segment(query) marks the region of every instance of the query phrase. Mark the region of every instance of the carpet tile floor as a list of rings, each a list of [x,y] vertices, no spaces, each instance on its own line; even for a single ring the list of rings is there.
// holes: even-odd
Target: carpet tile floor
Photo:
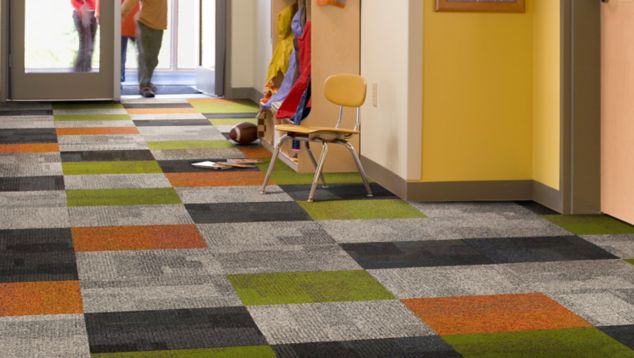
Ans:
[[[408,203],[373,182],[374,198],[367,198],[357,173],[326,174],[329,187],[318,189],[315,203],[306,203],[312,174],[297,174],[281,163],[277,164],[267,196],[258,192],[271,154],[259,145],[237,146],[225,138],[233,125],[244,121],[256,123],[257,106],[247,101],[157,98],[152,100],[129,99],[119,103],[37,103],[0,105],[0,357],[9,357],[420,357],[634,357],[634,227],[605,216],[563,216],[535,203]],[[256,169],[212,171],[191,167],[192,162],[232,158],[263,159]]]

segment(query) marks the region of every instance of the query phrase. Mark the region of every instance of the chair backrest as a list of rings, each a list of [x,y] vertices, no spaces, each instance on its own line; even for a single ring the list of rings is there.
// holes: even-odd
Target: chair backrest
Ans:
[[[367,87],[365,79],[359,75],[353,74],[336,74],[327,78],[324,85],[324,92],[327,99],[334,104],[346,107],[359,107],[363,105],[366,99]]]

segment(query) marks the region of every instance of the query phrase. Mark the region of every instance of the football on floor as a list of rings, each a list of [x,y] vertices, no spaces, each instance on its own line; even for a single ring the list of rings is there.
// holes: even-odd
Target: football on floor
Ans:
[[[244,145],[252,143],[258,139],[258,128],[256,124],[251,123],[247,122],[243,122],[236,125],[230,130],[229,135],[230,139],[239,144]]]

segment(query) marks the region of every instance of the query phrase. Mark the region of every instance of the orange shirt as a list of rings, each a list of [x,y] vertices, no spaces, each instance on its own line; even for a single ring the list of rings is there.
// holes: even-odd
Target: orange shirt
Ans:
[[[122,11],[125,15],[130,9],[139,2],[141,3],[139,18],[139,22],[152,29],[159,30],[167,30],[167,25],[168,11],[167,0],[125,0]]]
[[[123,37],[136,37],[136,17],[140,7],[138,2],[134,7],[126,16],[122,18],[122,22],[121,35]],[[120,1],[123,3],[125,0]]]

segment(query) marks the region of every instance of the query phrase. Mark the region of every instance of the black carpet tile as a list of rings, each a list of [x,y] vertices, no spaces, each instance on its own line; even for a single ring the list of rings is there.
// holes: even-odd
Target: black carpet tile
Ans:
[[[78,274],[70,229],[34,229],[30,230],[0,230],[0,282],[41,281],[68,280],[78,280]]]
[[[519,205],[533,212],[538,215],[558,215],[560,214],[540,204],[533,201],[522,201],[520,202],[515,202]]]
[[[199,160],[170,160],[168,161],[160,161],[158,162],[164,173],[191,173],[200,172],[213,173],[217,171],[209,169],[193,167],[192,163],[202,162]],[[255,168],[239,168],[231,169],[233,173],[233,171],[260,171],[257,167]],[[208,159],[209,161],[220,162],[226,162],[226,159]]]
[[[335,200],[351,200],[367,198],[367,192],[363,184],[343,185],[330,185],[326,188],[323,188],[320,183],[314,199],[318,201]],[[305,200],[308,196],[311,185],[284,185],[280,187],[290,196],[294,199],[300,201]],[[386,198],[395,199],[396,196],[378,184],[372,183],[371,188],[373,192],[374,198]]]
[[[53,115],[53,110],[40,110],[36,109],[28,110],[18,110],[10,109],[4,110],[0,109],[0,117],[5,116],[48,116]]]
[[[63,190],[65,189],[63,176],[41,176],[37,177],[6,177],[0,178],[0,191],[8,192],[11,191],[48,191]]]
[[[615,326],[597,327],[602,331],[608,335],[616,340],[634,350],[634,325],[626,325],[624,326]]]
[[[54,128],[25,128],[23,129],[0,129],[0,143],[5,144],[22,144],[45,143],[57,143],[57,136]]]
[[[295,221],[310,221],[311,219],[307,213],[295,202],[267,202],[263,203],[230,203],[208,204],[189,204],[185,205],[190,215],[196,224],[226,223],[247,222]]]
[[[564,237],[506,238],[403,242],[345,244],[341,245],[361,266],[367,269],[470,265],[534,262],[588,260],[615,259],[615,256],[596,246],[578,237]]]
[[[366,358],[392,357],[407,358],[430,357],[448,358],[461,356],[439,337],[435,336],[418,337],[355,341],[341,342],[333,342],[311,343],[287,345],[279,345],[273,347],[279,358],[329,358],[333,357]]]
[[[266,344],[265,339],[245,307],[225,307],[221,308],[187,309],[155,311],[121,312],[115,313],[91,313],[85,314],[86,325],[91,353],[124,352],[189,349],[240,346],[261,345]]]
[[[197,120],[193,119],[177,119],[175,120],[135,120],[134,123],[137,127],[153,127],[176,126],[211,126],[210,120],[201,119]]]
[[[205,113],[204,116],[209,119],[252,119],[256,117],[256,113],[252,112],[248,113]]]
[[[91,151],[69,152],[61,152],[61,158],[63,162],[83,162],[106,161],[143,161],[154,160],[154,157],[151,151],[147,150],[125,150],[121,151]]]
[[[163,109],[180,108],[194,108],[190,103],[123,103],[124,108],[129,109],[146,109],[159,108]]]

